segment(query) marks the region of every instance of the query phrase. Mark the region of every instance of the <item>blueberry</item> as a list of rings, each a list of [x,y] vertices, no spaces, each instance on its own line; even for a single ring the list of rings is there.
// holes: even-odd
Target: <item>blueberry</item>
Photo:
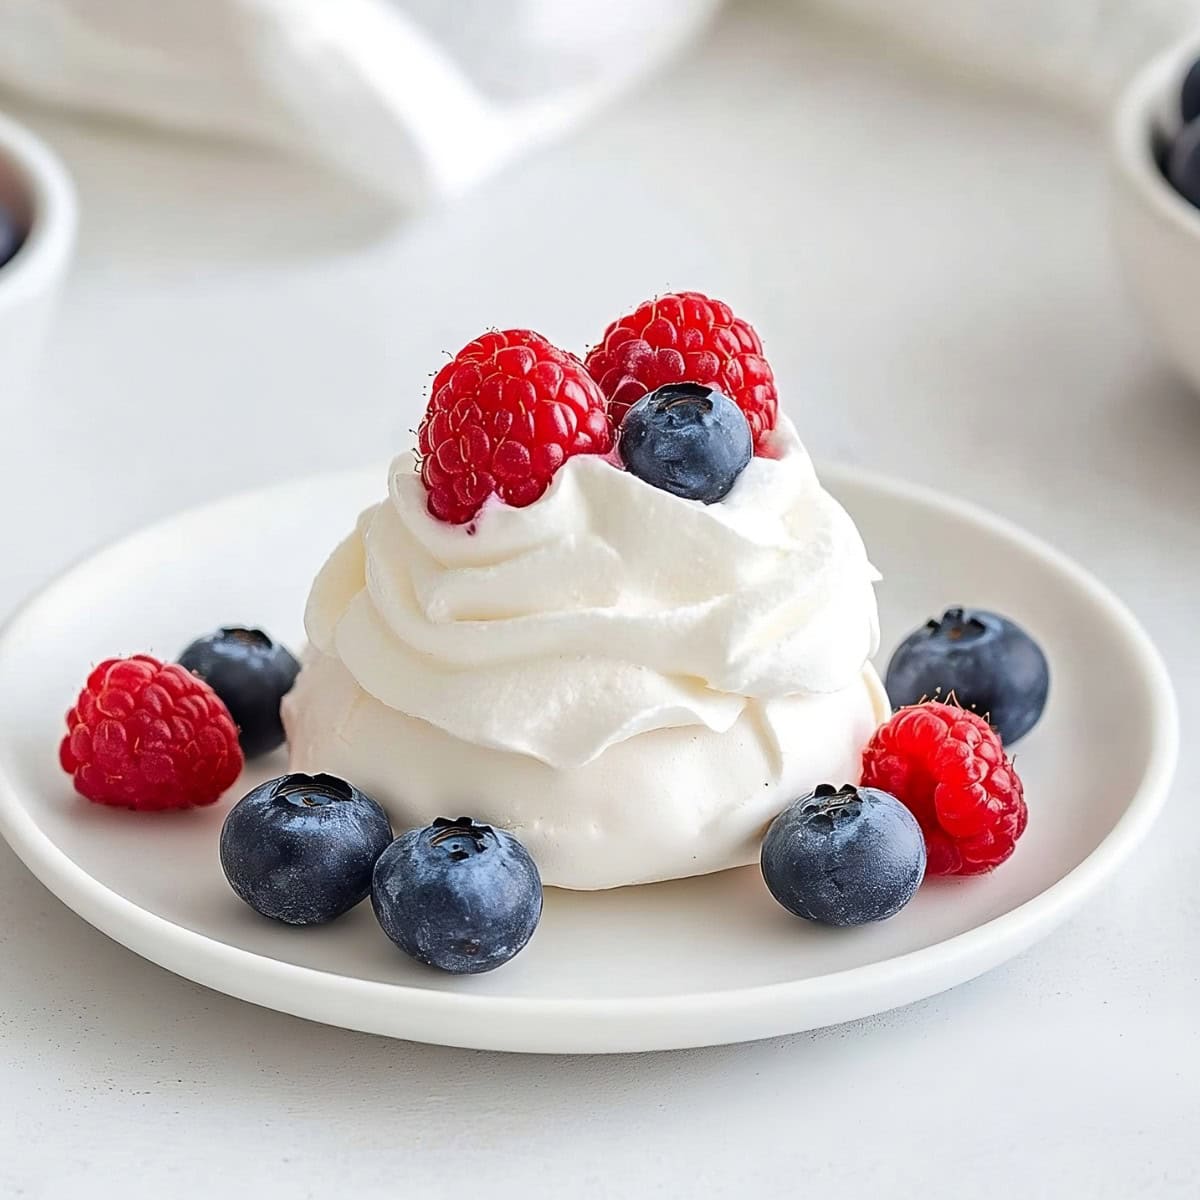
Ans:
[[[376,863],[371,898],[381,928],[396,945],[418,961],[457,975],[490,971],[514,957],[528,942],[539,921],[542,908],[542,886],[537,867],[523,846],[511,834],[462,816],[456,820],[440,818],[427,828],[408,831],[397,839]]]
[[[1200,118],[1196,118],[1184,127],[1175,139],[1168,153],[1167,162],[1167,175],[1170,183],[1180,195],[1194,205],[1200,206]]]
[[[248,758],[271,751],[284,743],[285,735],[280,714],[280,702],[293,686],[300,667],[294,655],[259,629],[227,627],[193,641],[180,655],[179,664],[205,680],[225,703],[238,728],[242,749]]]
[[[1200,117],[1200,59],[1192,64],[1184,78],[1180,95],[1180,108],[1182,123],[1186,125]]]
[[[989,720],[1005,744],[1013,744],[1037,725],[1045,706],[1049,687],[1049,668],[1043,651],[1025,631],[1009,619],[987,611],[950,608],[940,620],[932,619],[904,639],[893,655],[887,670],[886,688],[893,707],[902,707],[930,699],[953,700]]]
[[[261,915],[293,925],[311,925],[330,921],[357,905],[370,893],[372,870],[393,839],[388,816],[375,801],[346,782],[331,775],[288,774],[258,786],[241,799],[228,814],[220,835],[220,860],[226,876],[235,893]]]
[[[24,241],[24,232],[20,224],[7,208],[0,206],[0,267],[6,265],[17,253]]]
[[[666,385],[644,396],[629,409],[621,425],[618,446],[621,459],[631,473],[651,485],[684,498],[712,504],[726,496],[753,455],[752,436],[744,414],[731,399],[708,387],[689,382]]]
[[[775,899],[793,914],[818,923],[839,926],[853,926],[890,918],[910,901],[924,878],[927,850],[921,830],[913,814],[890,794],[874,789],[824,785],[792,804],[772,822],[762,845],[761,867],[764,880]]]

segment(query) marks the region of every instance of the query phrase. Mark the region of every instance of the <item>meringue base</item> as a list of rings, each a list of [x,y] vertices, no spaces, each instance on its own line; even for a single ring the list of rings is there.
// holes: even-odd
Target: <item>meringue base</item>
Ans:
[[[757,861],[765,827],[788,803],[822,783],[857,782],[862,748],[889,712],[886,693],[869,663],[857,683],[838,692],[796,696],[750,705],[729,730],[719,733],[702,726],[656,729],[617,743],[583,766],[558,768],[526,755],[474,745],[385,705],[364,691],[338,658],[319,653],[308,661],[283,707],[292,771],[341,775],[374,797],[387,811],[397,831],[427,825],[439,816],[467,815],[512,831],[531,853],[546,885],[579,890],[603,889],[705,874]]]

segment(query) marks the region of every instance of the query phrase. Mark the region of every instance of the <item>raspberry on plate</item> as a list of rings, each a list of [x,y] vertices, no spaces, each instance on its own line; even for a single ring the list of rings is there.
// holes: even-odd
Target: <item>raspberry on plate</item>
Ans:
[[[150,656],[140,655],[103,661],[93,670],[66,719],[68,731],[60,746],[60,762],[81,795],[96,803],[145,811],[184,808],[214,803],[237,778],[244,763],[237,730],[227,708],[209,685],[177,664],[165,664]]]
[[[628,409],[645,394],[669,383],[692,382],[717,390],[732,399],[746,415],[756,446],[776,426],[778,401],[773,373],[762,353],[762,344],[755,330],[725,304],[696,292],[682,292],[651,299],[609,325],[600,344],[588,353],[585,364],[607,399],[614,426],[618,428]]]
[[[1023,787],[996,733],[980,716],[956,706],[933,702],[902,708],[875,732],[863,755],[862,785],[892,793],[914,813],[926,837],[929,875],[967,875],[987,872],[1009,858],[1028,821]]]
[[[580,361],[530,330],[489,331],[462,349],[434,378],[431,399],[419,431],[422,479],[427,490],[429,512],[442,521],[462,525],[472,520],[493,493],[510,506],[524,507],[541,498],[559,467],[571,456],[584,453],[606,454],[613,446],[613,433],[603,395]]]

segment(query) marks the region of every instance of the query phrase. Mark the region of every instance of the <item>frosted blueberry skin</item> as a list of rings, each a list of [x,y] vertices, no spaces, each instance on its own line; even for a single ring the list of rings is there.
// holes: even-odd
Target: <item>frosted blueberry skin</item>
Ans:
[[[628,471],[644,481],[680,497],[713,504],[726,496],[752,457],[753,445],[749,425],[740,408],[724,394],[697,383],[678,383],[663,386],[644,396],[628,410],[619,430],[618,454]]]
[[[281,701],[294,685],[301,665],[289,651],[261,630],[238,627],[225,627],[191,642],[179,657],[180,665],[205,680],[225,703],[239,731],[239,738],[243,751],[248,758],[266,753],[285,743],[285,733],[280,712]]]
[[[257,786],[238,802],[226,817],[220,836],[220,862],[233,891],[253,909],[266,917],[293,925],[323,924],[349,911],[369,894],[374,864],[393,840],[389,817],[375,801],[345,781],[330,775],[289,774]]]
[[[462,816],[454,820],[440,818],[430,826],[406,832],[393,842],[376,864],[371,895],[374,909],[383,931],[403,951],[420,962],[453,974],[474,974],[493,970],[512,958],[530,941],[542,912],[542,883],[535,863],[517,839],[510,834]]]
[[[809,921],[840,927],[855,926],[891,918],[911,900],[923,880],[926,866],[926,849],[923,834],[913,814],[891,794],[875,789],[823,785],[795,802],[772,822],[763,843],[760,860],[763,878],[775,899],[790,912]]]
[[[1050,680],[1048,663],[1042,650],[1029,634],[1009,618],[982,610],[951,608],[939,619],[933,619],[904,639],[893,655],[886,674],[886,688],[893,707],[903,707],[931,699],[956,703],[990,721],[1005,745],[1012,745],[1037,725],[1046,705]]]

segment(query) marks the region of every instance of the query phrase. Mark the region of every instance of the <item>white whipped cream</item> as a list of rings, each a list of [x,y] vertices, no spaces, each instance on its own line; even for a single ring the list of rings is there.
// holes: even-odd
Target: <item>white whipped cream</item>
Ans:
[[[462,812],[513,830],[530,850],[547,885],[603,888],[704,873],[754,861],[765,826],[788,802],[822,782],[857,781],[862,747],[888,709],[881,684],[867,661],[878,643],[873,571],[852,520],[821,487],[791,424],[783,418],[763,457],[754,458],[724,501],[708,506],[663,493],[595,455],[569,459],[543,498],[525,509],[490,502],[471,531],[432,519],[410,454],[392,463],[388,500],[367,511],[316,579],[305,617],[312,647],[297,685],[283,704],[293,770],[329,771],[349,778],[383,802],[399,830]]]
[[[654,730],[616,744],[583,767],[556,768],[530,757],[468,743],[367,696],[338,658],[314,653],[283,705],[293,771],[325,771],[350,779],[385,806],[397,832],[430,824],[438,816],[470,815],[515,833],[533,856],[545,884],[574,889],[600,889],[703,874],[757,861],[765,827],[788,803],[822,783],[858,780],[862,748],[887,711],[884,691],[871,666],[841,691],[751,703],[731,728],[721,734],[700,726]],[[766,727],[767,710],[778,733]]]
[[[411,454],[399,456],[390,469],[389,499],[364,514],[354,534],[338,548],[317,577],[305,616],[310,641],[320,653],[338,658],[362,689],[385,706],[424,721],[472,745],[523,754],[560,769],[585,765],[619,743],[649,731],[692,726],[725,733],[756,700],[771,724],[771,701],[787,696],[836,693],[857,681],[878,640],[873,571],[853,521],[822,488],[790,422],[783,418],[766,449],[772,457],[754,457],[724,501],[708,506],[654,488],[596,455],[570,458],[540,501],[524,509],[489,502],[470,531],[432,519]]]

